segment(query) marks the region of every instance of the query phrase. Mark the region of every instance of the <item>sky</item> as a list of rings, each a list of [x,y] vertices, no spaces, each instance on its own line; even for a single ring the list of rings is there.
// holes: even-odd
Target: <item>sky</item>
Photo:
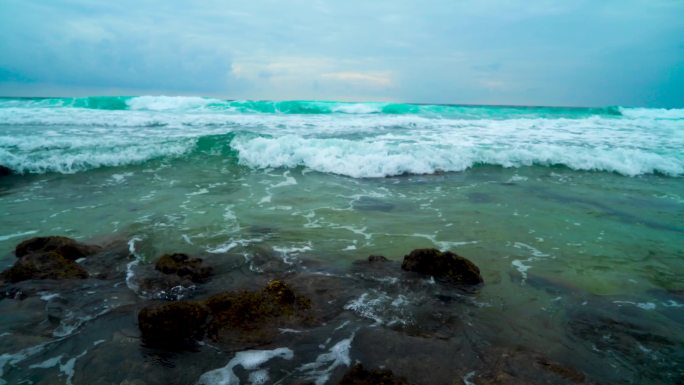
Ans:
[[[684,0],[466,0],[318,1],[254,0],[244,1],[116,0],[0,0],[0,96],[174,95],[195,95],[235,99],[375,101],[432,103],[524,105],[684,107]]]

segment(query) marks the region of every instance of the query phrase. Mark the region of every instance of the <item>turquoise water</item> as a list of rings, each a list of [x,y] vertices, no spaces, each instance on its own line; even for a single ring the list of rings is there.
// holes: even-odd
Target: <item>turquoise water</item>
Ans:
[[[414,248],[427,247],[454,250],[479,265],[486,283],[476,298],[483,304],[474,317],[491,328],[498,342],[555,354],[605,383],[673,383],[684,376],[684,159],[684,111],[612,107],[602,108],[498,107],[374,103],[227,101],[198,97],[121,97],[0,99],[0,163],[20,173],[0,180],[0,262],[3,268],[12,264],[14,245],[31,236],[57,234],[90,241],[115,238],[129,242],[142,265],[164,252],[185,252],[217,263],[235,254],[249,259],[256,250],[268,250],[293,266],[312,259],[332,270],[346,268],[354,261],[378,253],[397,261]],[[578,311],[603,312],[633,333],[606,347],[599,342],[611,332],[589,337],[572,332]],[[655,345],[652,334],[666,341]]]

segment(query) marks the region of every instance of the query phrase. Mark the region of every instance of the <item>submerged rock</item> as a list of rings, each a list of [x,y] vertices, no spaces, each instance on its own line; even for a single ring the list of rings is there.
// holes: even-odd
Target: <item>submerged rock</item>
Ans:
[[[87,271],[73,261],[65,258],[60,254],[51,251],[47,252],[35,253],[24,255],[17,260],[13,266],[0,274],[3,279],[12,283],[34,279],[83,279],[88,277]]]
[[[385,257],[381,255],[370,255],[368,258],[368,262],[371,263],[377,263],[388,262],[389,260]]]
[[[404,257],[402,265],[403,270],[425,274],[444,279],[452,283],[457,284],[475,285],[483,283],[479,268],[470,261],[450,251],[442,252],[436,249],[416,249]]]
[[[385,369],[378,369],[368,370],[364,368],[362,364],[354,364],[345,374],[339,383],[339,385],[410,385],[404,378],[396,377],[391,370]]]
[[[158,259],[155,265],[155,269],[166,274],[175,274],[182,278],[186,278],[196,283],[205,282],[208,280],[212,273],[212,268],[203,264],[203,260],[199,258],[191,258],[185,254],[176,253],[164,255]]]
[[[70,238],[61,236],[49,236],[45,237],[37,237],[26,240],[17,245],[14,253],[18,257],[33,253],[48,252],[56,252],[66,259],[74,261],[81,258],[87,257],[99,251],[101,247],[80,243]]]
[[[13,170],[5,166],[1,165],[0,166],[0,177],[4,176],[8,176],[13,174],[14,173]]]
[[[174,349],[175,348],[186,348],[193,347],[197,340],[201,340],[205,336],[207,318],[209,314],[206,308],[200,303],[189,301],[179,301],[157,305],[153,305],[143,308],[138,315],[138,323],[144,342],[150,346]]]
[[[284,325],[300,324],[309,320],[310,300],[295,293],[288,285],[281,281],[273,280],[264,289],[257,291],[248,291],[226,292],[214,295],[203,301],[180,301],[159,305],[153,305],[143,308],[138,315],[139,327],[145,343],[151,346],[166,348],[184,348],[191,347],[207,333],[213,340],[250,341],[266,341],[277,332],[277,327]]]

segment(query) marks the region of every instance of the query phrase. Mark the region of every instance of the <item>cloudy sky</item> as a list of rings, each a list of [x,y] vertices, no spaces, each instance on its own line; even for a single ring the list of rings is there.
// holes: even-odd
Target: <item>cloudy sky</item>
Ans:
[[[29,96],[140,95],[144,94],[199,95],[238,99],[311,99],[440,103],[549,105],[614,105],[684,107],[684,0],[469,0],[315,1],[257,0],[241,1],[119,0],[115,1],[57,0],[0,0],[0,95]]]

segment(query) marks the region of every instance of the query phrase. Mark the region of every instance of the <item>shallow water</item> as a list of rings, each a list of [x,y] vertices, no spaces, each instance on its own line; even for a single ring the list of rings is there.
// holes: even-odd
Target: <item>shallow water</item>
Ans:
[[[6,105],[0,109],[0,162],[27,173],[0,179],[0,264],[3,269],[14,263],[13,248],[22,240],[41,235],[63,235],[108,246],[109,251],[84,265],[91,271],[106,272],[106,278],[65,284],[45,281],[18,285],[30,296],[22,301],[7,298],[0,301],[0,377],[9,383],[195,383],[208,371],[227,366],[223,378],[269,378],[273,383],[336,382],[348,365],[358,360],[371,367],[384,365],[420,384],[485,383],[497,365],[492,357],[509,356],[508,371],[523,380],[538,353],[585,373],[591,382],[625,384],[675,384],[684,379],[684,242],[683,123],[674,111],[636,110],[564,111],[515,110],[494,112],[417,107],[395,114],[369,111],[378,105],[322,105],[330,110],[300,114],[225,110],[200,99],[199,106],[170,105],[168,99],[124,99],[112,109],[44,106]],[[200,257],[218,270],[212,282],[176,295],[201,297],[222,290],[260,287],[269,277],[281,277],[308,293],[317,288],[333,294],[328,323],[309,330],[283,333],[267,346],[228,349],[203,345],[199,352],[166,354],[141,346],[135,321],[137,310],[160,294],[141,291],[136,282],[150,272],[150,262],[167,252],[183,252]],[[407,252],[424,246],[454,251],[478,264],[486,284],[476,292],[466,292],[402,274],[398,263]],[[385,256],[396,263],[381,271],[365,271],[353,263],[372,254]],[[402,151],[408,140],[415,150]],[[251,356],[253,365],[239,363]]]

